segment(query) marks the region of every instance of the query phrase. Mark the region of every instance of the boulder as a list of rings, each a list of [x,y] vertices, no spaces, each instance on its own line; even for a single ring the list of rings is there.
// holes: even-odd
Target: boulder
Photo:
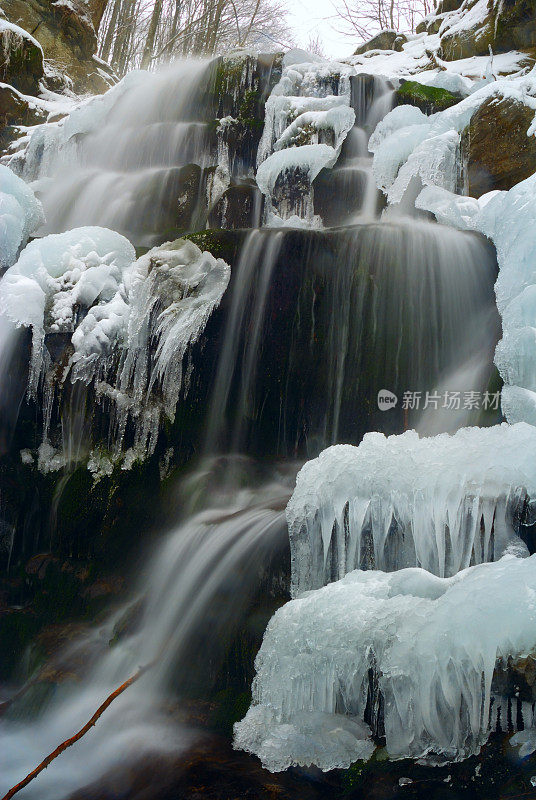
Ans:
[[[493,189],[508,190],[517,183],[527,178],[536,171],[536,137],[526,135],[534,116],[534,110],[509,98],[495,97],[486,101],[474,114],[463,138],[466,157],[468,190],[470,196],[477,197]]]
[[[430,114],[447,109],[459,102],[463,98],[444,89],[425,85],[415,81],[410,81],[402,80],[400,86],[396,91],[394,97],[394,105],[412,105],[417,107],[426,114]]]
[[[43,52],[37,41],[24,30],[4,20],[0,20],[0,45],[2,56],[0,62],[0,82],[10,84],[23,93],[35,93],[44,74]]]
[[[396,30],[384,30],[356,49],[354,55],[361,55],[370,50],[395,50],[395,43],[401,36]]]
[[[252,183],[244,183],[229,187],[211,211],[209,217],[209,224],[210,228],[238,229],[255,227],[259,226],[259,219],[262,208],[263,198],[258,188]]]
[[[443,31],[440,54],[447,61],[477,56],[488,55],[490,46],[495,53],[506,52],[514,49],[531,50],[536,47],[536,0],[505,0],[504,3],[488,4],[488,13],[471,27],[465,28],[453,28],[451,33],[448,27],[458,26],[459,14],[452,15],[452,26],[449,26],[449,18],[447,13],[442,24]],[[451,10],[451,3],[458,0],[444,0],[439,9],[443,14]],[[464,8],[465,13],[470,12],[479,0],[470,0]],[[428,33],[434,32],[427,26]]]

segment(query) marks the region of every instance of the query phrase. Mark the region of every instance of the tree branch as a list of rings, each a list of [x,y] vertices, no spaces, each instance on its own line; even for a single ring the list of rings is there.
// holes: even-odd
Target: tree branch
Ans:
[[[96,723],[105,710],[110,706],[112,702],[130,686],[138,680],[156,663],[156,659],[146,665],[139,668],[137,672],[126,681],[107,697],[88,722],[74,735],[62,743],[50,754],[31,772],[19,783],[7,792],[7,794],[1,800],[10,800],[20,791],[24,788],[56,759],[60,754],[80,740]]]

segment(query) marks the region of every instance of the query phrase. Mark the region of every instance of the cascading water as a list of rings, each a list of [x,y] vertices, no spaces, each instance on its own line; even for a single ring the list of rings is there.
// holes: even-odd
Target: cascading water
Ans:
[[[131,603],[112,615],[108,621],[58,655],[64,670],[79,658],[87,663],[82,682],[60,689],[41,710],[41,716],[31,724],[31,732],[24,719],[18,720],[17,701],[0,722],[0,792],[5,792],[46,755],[90,718],[99,704],[142,665],[154,664],[144,677],[116,701],[94,730],[22,793],[21,797],[58,800],[112,770],[127,766],[130,758],[182,751],[201,735],[188,724],[178,728],[166,719],[165,697],[195,692],[208,692],[227,649],[262,587],[265,595],[282,593],[277,582],[277,561],[289,559],[284,511],[296,470],[287,468],[255,488],[216,490],[218,464],[210,472],[210,500],[200,504],[206,507],[171,532],[161,544],[138,590],[137,606],[144,605],[134,632],[115,640],[123,618],[130,613]],[[189,478],[189,492],[193,493],[192,482],[201,487],[207,479],[207,466]],[[248,461],[232,469],[243,478],[254,471]]]
[[[317,140],[303,147],[321,146],[328,165],[343,147],[339,166],[314,178],[310,160],[304,159],[300,167],[304,185],[290,198],[286,188],[298,175],[292,168],[276,176],[274,206],[288,222],[302,210],[305,223],[318,214],[326,225],[346,225],[322,230],[260,230],[249,233],[232,274],[221,315],[210,320],[204,335],[221,343],[214,379],[209,381],[211,404],[205,435],[205,453],[237,451],[288,455],[316,455],[322,447],[343,440],[357,443],[370,427],[398,431],[415,419],[398,408],[389,418],[376,408],[377,392],[386,388],[396,393],[432,391],[460,364],[480,355],[478,375],[463,375],[464,385],[446,388],[479,391],[487,379],[498,326],[492,295],[495,261],[488,247],[473,234],[455,233],[423,220],[372,220],[379,210],[365,139],[391,103],[390,87],[383,81],[351,81],[353,114],[327,116],[335,103],[334,84],[322,77],[321,118],[307,117]],[[147,598],[139,630],[95,658],[82,685],[51,702],[31,730],[16,718],[17,704],[0,732],[10,744],[1,750],[2,788],[10,786],[91,715],[98,704],[142,663],[158,662],[103,718],[97,735],[90,735],[28,789],[25,796],[54,800],[105,772],[124,758],[148,751],[185,746],[195,734],[173,731],[157,712],[171,681],[180,696],[191,670],[192,650],[209,659],[215,658],[214,641],[241,619],[269,556],[285,549],[283,511],[294,475],[251,491],[243,489],[243,477],[228,465],[227,497],[220,504],[213,501],[168,537],[155,558],[140,592]],[[169,103],[177,81],[176,70],[121,97],[102,129],[68,138],[73,163],[62,179],[47,155],[54,183],[40,187],[50,230],[61,230],[76,223],[100,222],[127,232],[136,243],[152,240],[166,207],[178,198],[177,170],[197,164],[195,197],[208,189],[198,176],[207,168],[213,185],[223,179],[212,200],[227,184],[205,153],[211,130],[196,114],[210,66],[189,66],[179,103]],[[319,199],[321,181],[344,181],[350,176],[352,200],[329,216]],[[92,639],[107,643],[113,638],[117,614]],[[338,135],[321,127],[334,118]],[[284,130],[277,134],[281,149],[287,151]],[[140,99],[152,97],[139,118]],[[294,100],[307,104],[306,88]],[[66,440],[76,447],[76,429]],[[127,720],[130,734],[118,733]],[[469,418],[457,416],[454,428]],[[296,104],[288,113],[295,123]],[[189,224],[202,224],[193,213]],[[195,359],[187,371],[196,373]]]

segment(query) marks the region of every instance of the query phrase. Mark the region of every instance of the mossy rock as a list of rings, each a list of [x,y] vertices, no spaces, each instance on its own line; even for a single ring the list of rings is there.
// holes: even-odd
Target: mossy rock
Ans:
[[[0,30],[0,46],[3,55],[0,65],[0,82],[10,84],[23,93],[28,94],[37,93],[39,86],[39,81],[43,78],[44,72],[43,53],[41,49],[30,36],[8,28]]]
[[[400,87],[395,91],[395,105],[412,105],[417,107],[426,114],[430,114],[444,110],[458,103],[463,98],[444,89],[425,85],[415,81],[404,81]]]
[[[497,52],[497,47],[495,39],[494,23],[492,19],[488,18],[485,22],[472,29],[457,31],[450,33],[447,30],[441,39],[441,45],[439,53],[440,57],[447,61],[452,61],[469,58],[477,56],[488,56],[490,46]]]
[[[186,234],[184,238],[191,241],[195,244],[203,251],[207,251],[217,258],[221,258],[227,263],[231,265],[235,262],[239,248],[245,236],[245,231],[240,231],[221,229],[210,229]]]

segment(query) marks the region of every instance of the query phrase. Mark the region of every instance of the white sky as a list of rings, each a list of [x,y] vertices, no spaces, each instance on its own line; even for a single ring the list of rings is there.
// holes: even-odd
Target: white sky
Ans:
[[[323,43],[326,55],[332,57],[343,57],[351,54],[359,44],[357,38],[346,36],[336,32],[333,27],[334,20],[325,19],[333,16],[335,12],[331,0],[286,0],[285,4],[289,12],[288,19],[289,24],[295,32],[299,45],[305,48],[310,35],[319,35]]]

